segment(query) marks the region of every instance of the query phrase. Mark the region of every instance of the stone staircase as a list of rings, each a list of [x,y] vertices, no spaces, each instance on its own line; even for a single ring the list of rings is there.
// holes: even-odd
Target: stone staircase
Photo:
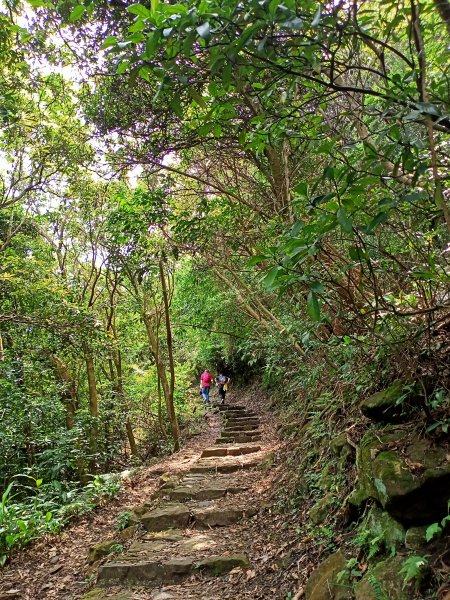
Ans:
[[[262,440],[258,415],[242,406],[232,405],[218,405],[221,421],[221,435],[214,446],[203,450],[200,457],[192,465],[188,473],[180,474],[166,474],[161,477],[159,488],[151,502],[135,509],[133,518],[143,534],[130,545],[127,551],[108,560],[98,568],[97,587],[84,596],[84,600],[131,600],[137,597],[134,592],[138,587],[147,589],[145,598],[182,598],[160,589],[164,586],[178,584],[196,577],[208,578],[223,575],[238,567],[245,568],[250,566],[248,555],[240,549],[234,553],[223,533],[225,528],[235,527],[244,520],[255,515],[259,509],[248,497],[250,470],[260,464],[263,457],[262,446],[253,443]]]

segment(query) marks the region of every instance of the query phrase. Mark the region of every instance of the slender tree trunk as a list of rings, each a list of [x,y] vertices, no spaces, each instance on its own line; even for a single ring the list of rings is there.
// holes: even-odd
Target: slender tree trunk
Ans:
[[[159,264],[159,270],[162,289],[163,294],[166,334],[168,354],[170,378],[170,401],[173,406],[174,399],[175,377],[175,371],[173,353],[173,343],[170,319],[169,302],[166,278],[165,277],[163,263],[160,259]]]
[[[96,454],[98,446],[98,426],[97,419],[99,415],[98,402],[98,396],[96,384],[95,367],[92,353],[87,344],[86,341],[83,345],[87,373],[89,397],[89,411],[90,415],[93,419],[90,436],[90,451],[91,455],[90,468],[91,472],[95,472],[95,460],[94,455]]]
[[[180,433],[173,403],[173,396],[171,396],[171,386],[168,380],[164,363],[162,359],[161,354],[158,349],[158,341],[155,333],[153,329],[150,316],[144,312],[142,316],[146,329],[147,335],[149,342],[150,350],[155,360],[163,391],[171,428],[172,437],[174,442],[174,449],[179,451],[180,443]]]
[[[117,377],[115,386],[118,398],[122,401],[123,406],[127,408],[127,400],[124,387],[123,386],[123,379],[122,368],[121,353],[118,349],[115,356],[114,365],[115,363]],[[125,425],[131,454],[133,456],[138,457],[139,455],[131,421],[128,415],[127,416]]]
[[[159,372],[157,372],[158,386],[157,385],[158,392],[158,421],[161,432],[165,440],[167,440],[167,434],[164,423],[162,413],[162,399],[161,380],[159,374]]]
[[[46,354],[54,369],[55,374],[57,378],[63,385],[63,389],[61,393],[61,397],[66,409],[66,426],[67,430],[71,430],[74,425],[77,406],[77,388],[76,383],[67,366],[58,356],[48,350]]]

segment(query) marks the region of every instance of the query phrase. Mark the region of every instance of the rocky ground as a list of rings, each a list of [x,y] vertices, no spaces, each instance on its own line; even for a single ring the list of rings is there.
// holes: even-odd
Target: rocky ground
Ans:
[[[209,411],[205,413],[205,426],[201,435],[188,439],[180,452],[145,469],[125,482],[121,496],[68,528],[60,535],[43,539],[17,556],[3,571],[0,587],[0,598],[41,599],[110,598],[116,600],[163,600],[235,598],[300,598],[303,590],[299,583],[309,568],[305,557],[295,552],[296,538],[293,528],[272,507],[275,478],[279,475],[276,463],[280,447],[275,434],[275,425],[266,400],[255,390],[250,390],[238,398],[230,398],[231,403],[243,407],[235,411]],[[117,532],[117,514],[125,511],[132,515],[131,527]]]

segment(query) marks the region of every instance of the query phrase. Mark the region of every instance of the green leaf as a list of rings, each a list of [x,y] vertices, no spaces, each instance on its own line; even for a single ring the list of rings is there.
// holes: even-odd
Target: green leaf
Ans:
[[[114,36],[108,36],[103,43],[100,48],[101,50],[106,49],[115,45],[116,45],[117,41],[117,38]]]
[[[356,262],[360,262],[364,260],[367,260],[367,255],[365,251],[360,248],[356,246],[351,246],[348,251],[351,259]]]
[[[152,15],[155,14],[160,3],[160,0],[151,0],[151,11]]]
[[[277,279],[280,270],[280,266],[276,266],[269,270],[269,271],[263,279],[263,285],[268,289],[272,289],[276,279]]]
[[[86,7],[82,5],[76,5],[70,14],[69,19],[72,23],[73,22],[79,19],[84,13],[86,9]]]
[[[175,114],[180,118],[182,118],[184,113],[182,107],[181,102],[179,97],[175,97],[170,101],[170,106]]]
[[[260,23],[256,23],[256,24],[246,28],[241,34],[234,48],[235,53],[239,52],[252,36],[254,32],[260,28],[261,24]]]
[[[320,4],[316,12],[312,21],[311,25],[313,28],[318,26],[320,22],[321,14],[321,7]]]
[[[337,220],[344,232],[349,233],[353,232],[352,231],[352,222],[348,216],[346,211],[344,207],[340,207],[337,212]]]
[[[321,282],[317,281],[313,281],[310,285],[311,290],[315,292],[316,293],[322,294],[324,292],[324,288]]]
[[[150,10],[143,5],[138,3],[139,4],[135,4],[131,5],[127,8],[128,12],[129,12],[145,19],[145,18],[149,18],[151,15]]]
[[[315,292],[311,289],[308,294],[307,301],[307,310],[308,314],[312,320],[316,322],[320,321],[320,306]]]
[[[143,65],[139,70],[139,75],[144,79],[149,82],[150,82],[150,78],[151,68],[149,65]]]
[[[439,525],[440,524],[436,522],[427,527],[426,531],[425,536],[426,541],[429,542],[434,538],[442,534],[442,527]]]
[[[141,32],[146,29],[146,25],[143,19],[142,18],[138,18],[127,30],[131,33]]]
[[[127,70],[130,65],[130,61],[126,60],[120,63],[117,68],[117,72],[118,74],[122,74]]]
[[[367,227],[367,232],[370,233],[374,230],[376,226],[383,223],[387,220],[388,216],[388,212],[380,212],[375,218],[371,221]]]
[[[427,556],[409,556],[403,563],[400,569],[400,573],[404,576],[404,582],[405,584],[419,576],[427,565],[428,563]]]
[[[267,260],[268,257],[264,255],[257,255],[253,256],[248,260],[247,265],[248,267],[252,267],[266,260]]]
[[[205,101],[199,92],[193,88],[189,88],[189,92],[191,96],[197,104],[203,108],[204,108],[208,107]]]
[[[157,29],[152,35],[147,38],[145,53],[145,55],[148,59],[153,58],[155,52],[158,47],[160,38],[161,38],[161,31]]]

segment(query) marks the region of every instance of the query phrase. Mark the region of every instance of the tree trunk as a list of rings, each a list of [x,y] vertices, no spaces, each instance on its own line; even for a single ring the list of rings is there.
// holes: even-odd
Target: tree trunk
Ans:
[[[173,394],[171,397],[171,386],[168,381],[164,363],[158,348],[158,341],[155,333],[153,329],[150,316],[144,312],[142,316],[145,325],[150,348],[150,350],[155,360],[158,373],[161,382],[170,423],[172,436],[174,441],[174,449],[178,450],[180,446],[179,438],[181,437],[173,403]]]
[[[169,399],[173,418],[176,420],[176,416],[175,412],[174,403],[175,375],[175,371],[173,353],[173,342],[170,319],[169,300],[166,278],[165,277],[163,263],[161,259],[159,262],[159,270],[163,296],[166,333],[169,366],[170,378],[170,397]]]
[[[98,395],[97,391],[94,361],[92,353],[86,342],[83,344],[88,382],[89,398],[89,413],[93,420],[90,435],[90,452],[91,456],[90,465],[90,471],[94,473],[96,468],[94,455],[96,454],[98,446],[98,425],[97,420],[99,415],[98,404]]]
[[[77,390],[76,383],[68,368],[61,359],[50,351],[46,351],[47,356],[54,369],[55,374],[57,378],[63,385],[63,389],[61,392],[61,399],[65,406],[66,410],[66,426],[67,430],[71,430],[74,426],[75,416],[77,408]]]
[[[123,384],[122,363],[120,350],[117,350],[115,354],[114,361],[117,376],[115,385],[117,396],[121,401],[124,407],[127,408],[127,400]],[[138,457],[139,455],[135,439],[131,421],[128,415],[127,416],[125,426],[130,447],[130,451],[132,456]]]
[[[167,434],[164,423],[162,415],[162,401],[161,380],[158,371],[157,375],[158,381],[158,387],[157,385],[158,393],[158,421],[160,429],[161,432],[164,438],[164,440],[167,440]]]

